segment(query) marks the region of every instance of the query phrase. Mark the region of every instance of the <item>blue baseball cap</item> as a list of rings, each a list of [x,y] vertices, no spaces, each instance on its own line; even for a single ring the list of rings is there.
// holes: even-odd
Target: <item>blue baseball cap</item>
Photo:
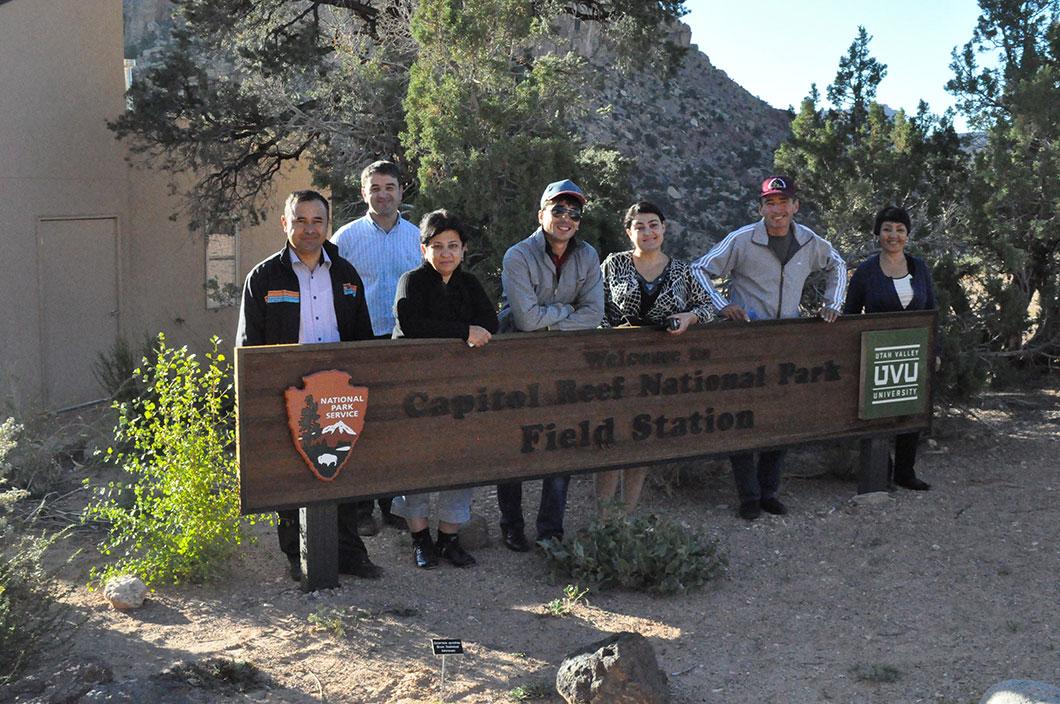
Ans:
[[[567,179],[551,183],[546,188],[541,196],[540,205],[542,209],[546,206],[548,202],[560,196],[565,195],[573,197],[583,205],[586,203],[587,199],[582,190],[572,180]]]

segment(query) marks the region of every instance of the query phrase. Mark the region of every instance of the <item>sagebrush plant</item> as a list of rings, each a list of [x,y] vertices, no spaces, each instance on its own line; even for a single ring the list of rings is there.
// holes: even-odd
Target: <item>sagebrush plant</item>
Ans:
[[[26,491],[16,488],[5,488],[12,467],[6,460],[8,453],[16,447],[18,438],[22,428],[13,418],[7,418],[0,426],[0,538],[4,537],[8,529],[6,514],[10,512],[12,505],[28,495]]]
[[[626,518],[619,516],[609,516],[599,519],[560,542],[554,540],[542,544],[547,558],[554,569],[571,577],[580,584],[602,589],[617,587],[660,594],[680,593],[699,587],[722,573],[727,566],[727,557],[720,552],[716,542],[672,521],[651,514],[644,517]]]
[[[108,522],[109,528],[99,547],[102,553],[116,560],[91,572],[96,584],[117,573],[136,573],[147,585],[162,582],[204,581],[220,569],[246,538],[246,525],[254,520],[239,515],[231,367],[224,355],[218,352],[219,338],[211,338],[212,350],[205,354],[205,364],[185,347],[171,348],[159,333],[153,363],[133,371],[145,388],[142,397],[115,405],[119,418],[114,435],[115,445],[107,449],[106,460],[122,469],[128,478],[97,487],[85,510],[84,519]]]
[[[62,584],[43,564],[44,555],[49,548],[68,534],[69,529],[48,535],[25,535],[14,541],[10,535],[4,536],[4,546],[0,552],[0,686],[14,681],[37,653],[54,650],[66,642],[80,624],[69,619],[71,608],[60,599],[72,588]]]

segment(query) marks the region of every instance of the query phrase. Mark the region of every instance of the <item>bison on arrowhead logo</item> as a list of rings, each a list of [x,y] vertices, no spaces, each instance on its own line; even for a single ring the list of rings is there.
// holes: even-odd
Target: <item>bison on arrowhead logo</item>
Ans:
[[[315,372],[303,378],[304,388],[289,387],[285,392],[288,423],[295,447],[315,476],[322,481],[333,481],[345,465],[352,449],[361,435],[365,421],[368,387],[353,387],[350,374],[337,370]]]

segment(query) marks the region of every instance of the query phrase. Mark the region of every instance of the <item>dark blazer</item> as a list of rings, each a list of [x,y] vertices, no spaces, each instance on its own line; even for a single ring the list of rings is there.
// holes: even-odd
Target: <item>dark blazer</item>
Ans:
[[[477,325],[495,334],[498,328],[496,309],[476,277],[459,267],[453,272],[448,283],[443,283],[441,276],[426,260],[420,267],[402,275],[398,283],[394,305],[395,323],[392,338],[452,338],[468,340],[469,325]]]
[[[912,276],[911,285],[913,292],[913,297],[908,306],[903,308],[894,287],[893,280],[884,273],[880,266],[878,253],[870,257],[857,267],[850,281],[843,313],[848,314],[895,312],[906,310],[930,310],[936,307],[930,271],[925,262],[920,258],[906,254],[907,267]]]
[[[282,250],[256,265],[245,281],[235,345],[242,346],[297,343],[300,323],[300,292],[298,280],[291,263],[289,246],[285,244]],[[337,247],[326,240],[323,245],[331,262],[329,273],[331,280],[335,312],[341,341],[374,339],[373,331],[364,293],[363,282],[353,266],[339,255]]]

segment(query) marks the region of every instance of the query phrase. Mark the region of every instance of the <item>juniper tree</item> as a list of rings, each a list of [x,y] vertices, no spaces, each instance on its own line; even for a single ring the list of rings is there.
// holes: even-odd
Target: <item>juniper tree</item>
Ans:
[[[951,66],[955,76],[946,86],[971,124],[981,130],[986,140],[976,154],[967,188],[968,236],[982,258],[986,296],[983,315],[991,352],[1022,365],[1032,361],[1054,366],[1060,354],[1060,177],[1060,123],[1057,111],[1060,98],[1060,4],[1055,0],[980,0],[981,15],[969,41],[960,51],[954,49]]]

